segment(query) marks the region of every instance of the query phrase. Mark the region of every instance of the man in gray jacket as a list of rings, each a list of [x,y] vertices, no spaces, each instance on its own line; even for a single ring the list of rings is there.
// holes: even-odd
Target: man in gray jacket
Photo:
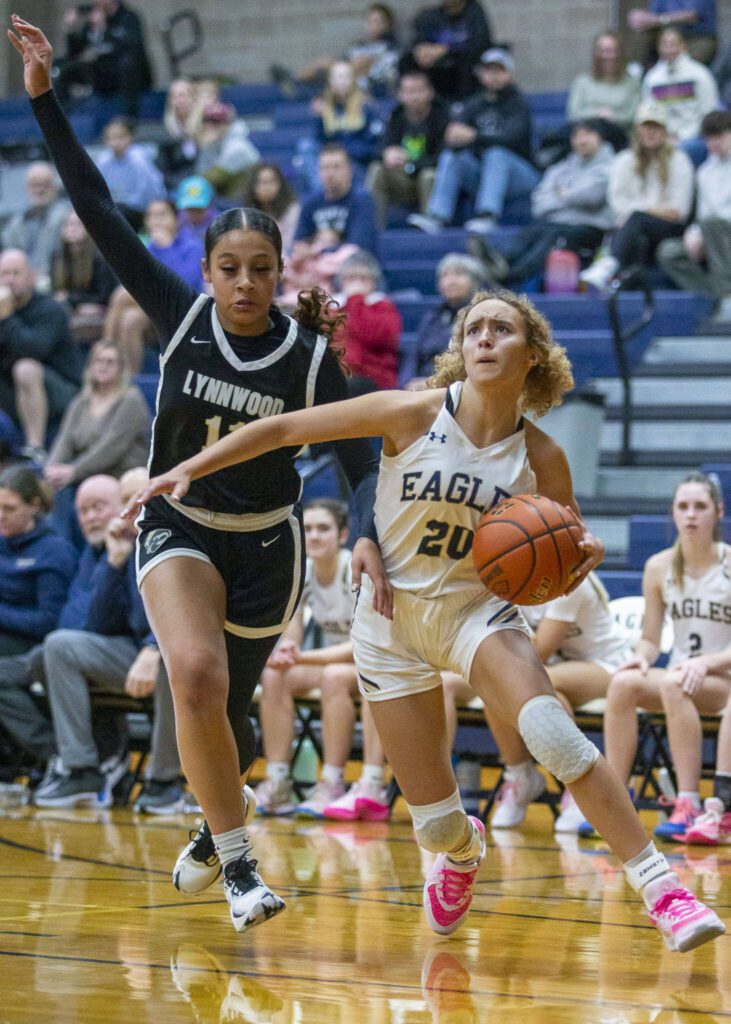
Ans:
[[[60,182],[53,166],[45,161],[37,161],[29,165],[26,175],[26,187],[28,198],[27,208],[11,217],[2,231],[2,247],[8,249],[19,249],[24,251],[37,276],[37,286],[40,291],[50,291],[51,258],[60,241],[63,226],[71,208],[67,200],[60,197]]]
[[[556,246],[592,255],[601,243],[604,233],[611,226],[611,215],[607,200],[608,179],[614,151],[602,138],[595,123],[589,120],[576,122],[571,131],[571,155],[548,169],[530,197],[534,222],[522,229],[504,252],[500,253],[480,237],[472,237],[469,242],[470,251],[484,262],[493,280],[516,284],[542,273],[548,252]]]

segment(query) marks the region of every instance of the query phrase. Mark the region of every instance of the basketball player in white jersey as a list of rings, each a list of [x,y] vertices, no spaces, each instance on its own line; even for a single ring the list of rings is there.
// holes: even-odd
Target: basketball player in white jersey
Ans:
[[[699,794],[702,736],[701,714],[720,714],[731,693],[731,549],[721,542],[722,498],[714,482],[703,474],[692,474],[680,483],[674,495],[672,513],[678,536],[675,544],[651,557],[645,565],[643,583],[645,602],[643,633],[633,657],[621,667],[610,683],[605,718],[605,746],[607,757],[625,783],[629,782],[637,745],[637,707],[652,711],[665,710],[671,751],[678,781],[678,795],[672,815],[654,830],[659,837],[681,840],[701,811]],[[659,655],[662,626],[666,612],[673,623],[674,641],[669,664],[665,669],[651,667]]]
[[[410,809],[418,843],[437,856],[423,893],[428,924],[440,934],[450,934],[463,922],[471,902],[474,879],[485,850],[482,822],[464,814],[447,745],[441,670],[462,673],[493,714],[519,733],[533,757],[569,787],[585,814],[592,814],[671,949],[685,951],[721,934],[726,929],[716,914],[683,888],[664,857],[648,840],[624,786],[593,744],[578,729],[557,697],[534,649],[520,609],[484,591],[469,556],[473,533],[484,510],[506,495],[535,490],[577,511],[566,456],[550,437],[522,417],[523,412],[545,413],[573,384],[566,352],[554,343],[548,323],[525,297],[501,291],[478,292],[457,318],[451,342],[425,392],[380,392],[335,405],[295,412],[246,426],[152,481],[137,500],[144,503],[160,492],[183,498],[192,480],[274,448],[368,434],[384,438],[375,509],[375,526],[395,598],[392,620],[373,612],[369,582],[363,586],[351,630],[362,695],[369,700],[386,755]],[[602,544],[586,532],[581,544],[585,557],[576,574],[577,584],[602,560]]]

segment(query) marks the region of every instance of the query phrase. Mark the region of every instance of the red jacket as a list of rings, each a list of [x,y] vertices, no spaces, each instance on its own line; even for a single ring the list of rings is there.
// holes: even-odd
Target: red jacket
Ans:
[[[354,376],[362,376],[371,380],[381,389],[392,389],[398,386],[398,353],[402,324],[401,317],[395,305],[381,293],[375,292],[367,296],[356,294],[349,297],[344,307],[348,317],[343,332],[336,340],[345,347],[345,361]]]

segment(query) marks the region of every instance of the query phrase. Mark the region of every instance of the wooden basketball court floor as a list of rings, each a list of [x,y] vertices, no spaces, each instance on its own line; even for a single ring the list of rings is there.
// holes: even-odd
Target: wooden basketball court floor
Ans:
[[[256,819],[252,831],[264,878],[288,901],[287,911],[243,936],[233,931],[219,884],[196,898],[183,898],[170,885],[170,868],[196,817],[139,818],[127,809],[106,811],[7,809],[0,819],[0,1022],[200,1024],[469,1024],[531,1021],[579,1024],[698,1024],[731,1019],[731,936],[686,955],[667,952],[601,841],[555,840],[548,808],[534,805],[522,830],[489,834],[488,855],[480,870],[469,922],[451,938],[441,939],[427,929],[420,906],[425,866],[403,813],[392,824],[355,824]],[[716,850],[671,848],[675,869],[729,922],[731,898],[731,846]]]

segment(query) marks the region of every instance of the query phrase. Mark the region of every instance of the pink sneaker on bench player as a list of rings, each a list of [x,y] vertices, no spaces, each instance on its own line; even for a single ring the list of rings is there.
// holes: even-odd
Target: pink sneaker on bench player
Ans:
[[[452,861],[446,853],[438,854],[425,884],[423,898],[427,920],[432,930],[443,935],[451,934],[461,925],[469,910],[473,897],[473,887],[477,871],[486,851],[483,822],[470,815],[469,820],[480,835],[481,842],[479,855],[476,860],[460,863]]]
[[[642,892],[650,920],[659,930],[668,948],[673,951],[686,952],[725,933],[725,926],[716,913],[697,899],[693,893],[683,887],[676,873],[669,873],[649,883]]]
[[[326,819],[345,820],[384,821],[388,819],[390,809],[386,789],[382,787],[370,786],[362,778],[353,783],[345,794],[324,808],[323,814]]]
[[[695,819],[694,823],[685,833],[683,837],[685,843],[693,845],[697,844],[713,846],[731,843],[731,813],[725,810],[723,801],[717,797],[710,797],[704,801],[704,813]]]

